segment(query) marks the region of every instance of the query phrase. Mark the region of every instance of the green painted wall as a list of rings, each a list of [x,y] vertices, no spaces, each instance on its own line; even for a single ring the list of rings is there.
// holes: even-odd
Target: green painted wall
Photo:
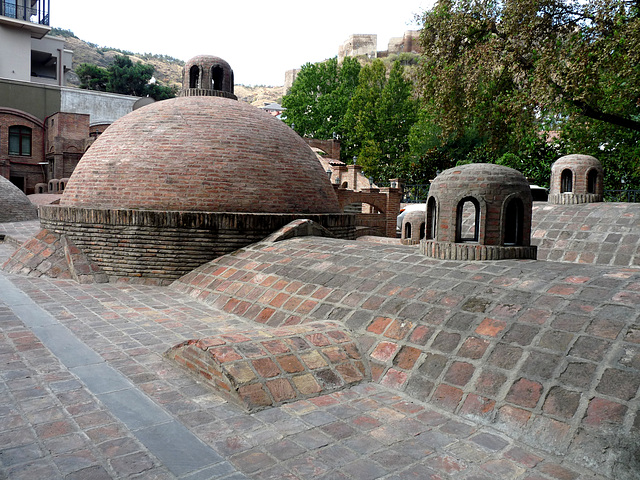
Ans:
[[[21,110],[31,114],[44,121],[46,117],[61,110],[61,91],[59,87],[39,84],[33,84],[8,80],[0,79],[0,106]]]

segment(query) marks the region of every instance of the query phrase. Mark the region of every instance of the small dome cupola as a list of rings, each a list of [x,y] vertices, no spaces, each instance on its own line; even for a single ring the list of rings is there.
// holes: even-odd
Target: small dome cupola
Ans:
[[[183,69],[183,87],[179,95],[180,97],[193,96],[215,96],[229,98],[237,100],[237,98],[234,94],[234,74],[229,64],[224,60],[218,57],[209,55],[199,55],[189,60],[185,65]]]
[[[431,182],[425,213],[424,239],[420,243],[422,253],[431,257],[455,260],[496,260],[510,258],[535,259],[537,254],[536,247],[530,245],[532,198],[528,182],[519,171],[506,167],[490,164],[470,164],[452,168],[443,172]]]
[[[602,165],[594,156],[574,154],[561,157],[552,165],[550,186],[549,203],[558,204],[575,204],[599,202],[603,202],[604,184],[604,171]]]

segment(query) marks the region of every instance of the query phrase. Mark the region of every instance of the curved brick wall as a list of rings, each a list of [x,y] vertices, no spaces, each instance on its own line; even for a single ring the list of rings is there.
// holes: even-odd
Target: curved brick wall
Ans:
[[[172,287],[225,311],[274,327],[324,320],[339,322],[351,330],[370,366],[373,380],[458,414],[491,425],[537,447],[563,454],[604,473],[611,472],[616,462],[630,462],[640,449],[640,293],[640,270],[607,266],[511,260],[477,262],[445,261],[420,256],[415,247],[365,244],[324,238],[306,237],[250,247],[234,255],[221,257],[175,282]]]
[[[72,175],[59,205],[86,208],[113,208],[155,210],[256,213],[341,213],[336,194],[314,153],[296,133],[279,120],[251,105],[220,97],[182,97],[155,103],[137,110],[114,122],[96,141],[85,154]]]
[[[37,209],[23,192],[6,178],[0,175],[0,223],[9,222],[17,222],[30,220],[34,220],[38,218]]]
[[[42,206],[41,211],[41,226],[54,233],[66,235],[83,253],[113,281],[118,280],[138,281],[156,284],[168,283],[212,259],[259,241],[293,221],[303,218],[310,219],[323,226],[338,238],[355,239],[355,219],[353,215],[343,214],[298,215],[292,214],[247,214],[192,212],[167,212],[140,210],[90,209],[54,206]]]

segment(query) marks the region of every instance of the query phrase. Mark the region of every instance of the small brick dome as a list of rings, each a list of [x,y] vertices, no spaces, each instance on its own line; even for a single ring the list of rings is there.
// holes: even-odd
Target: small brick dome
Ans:
[[[60,201],[61,206],[86,208],[218,212],[263,213],[341,213],[337,196],[315,154],[295,132],[279,120],[253,106],[226,98],[206,96],[202,97],[183,97],[162,101],[139,109],[114,122],[93,144],[78,164]]]
[[[425,239],[421,244],[421,250],[429,256],[451,259],[472,260],[511,258],[535,258],[535,248],[530,246],[532,197],[527,179],[518,171],[508,167],[491,164],[467,164],[443,171],[431,184],[426,209]]]
[[[183,68],[183,85],[179,96],[220,96],[228,98],[237,99],[234,93],[234,74],[229,64],[224,60],[218,57],[210,55],[200,55],[189,59]]]
[[[33,220],[37,219],[37,209],[23,192],[6,178],[0,175],[0,223]]]
[[[603,201],[604,185],[604,170],[599,160],[592,156],[579,154],[572,154],[560,158],[552,165],[551,172],[550,192],[548,202],[556,204],[573,204],[597,202]]]

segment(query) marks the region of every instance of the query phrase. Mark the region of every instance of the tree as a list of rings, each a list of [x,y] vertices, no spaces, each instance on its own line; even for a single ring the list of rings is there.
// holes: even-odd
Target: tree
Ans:
[[[76,69],[76,73],[80,80],[80,88],[99,91],[106,91],[106,87],[108,80],[108,72],[106,69],[87,63],[81,63]]]
[[[314,64],[308,63],[303,66],[297,76],[289,93],[284,96],[282,105],[286,108],[284,121],[302,136],[321,139],[328,139],[341,136],[343,132],[342,121],[346,112],[349,100],[357,85],[360,68],[359,62],[355,59],[347,57],[340,65],[336,58]]]
[[[439,0],[434,8],[424,13],[421,40],[424,49],[421,71],[421,95],[429,115],[438,125],[440,146],[450,144],[474,132],[482,139],[486,150],[494,160],[510,152],[524,160],[540,147],[540,138],[547,140],[544,131],[561,131],[562,145],[558,145],[559,150],[584,144],[588,136],[594,143],[590,149],[602,154],[606,138],[593,136],[595,131],[624,137],[638,146],[640,126],[640,8],[636,0],[517,0],[506,2],[495,0]],[[587,128],[573,128],[572,125],[583,125]]]
[[[153,65],[145,65],[138,61],[135,65],[128,56],[116,55],[113,64],[106,68],[84,63],[75,68],[81,81],[80,88],[137,96],[149,96],[157,100],[175,97],[175,90],[169,87],[156,84],[150,82],[153,76],[154,70]]]
[[[412,85],[404,77],[404,68],[400,62],[394,62],[388,76],[383,62],[375,59],[372,64],[363,67],[360,72],[358,86],[350,102],[345,118],[345,140],[343,144],[345,158],[357,157],[357,163],[363,166],[363,172],[378,181],[398,176],[407,177],[409,144],[408,139],[410,131],[417,118],[417,105],[413,97]]]
[[[107,69],[109,73],[109,80],[107,84],[107,91],[112,92],[136,96],[142,96],[146,94],[145,89],[153,75],[154,69],[153,65],[145,65],[138,61],[135,65],[128,56],[118,55],[114,57],[114,61]]]

